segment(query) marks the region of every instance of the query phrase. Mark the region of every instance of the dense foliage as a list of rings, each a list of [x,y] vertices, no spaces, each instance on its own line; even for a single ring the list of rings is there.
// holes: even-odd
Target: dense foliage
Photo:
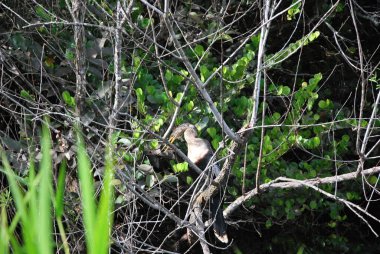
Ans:
[[[5,1],[0,4],[0,48],[1,82],[0,95],[2,164],[0,168],[0,192],[2,249],[33,253],[30,239],[40,218],[35,214],[39,201],[42,210],[51,205],[53,210],[45,215],[58,223],[46,226],[46,234],[58,233],[61,238],[48,238],[45,253],[63,248],[65,252],[108,252],[108,232],[112,253],[133,252],[176,251],[176,245],[185,230],[177,219],[188,220],[187,212],[194,189],[200,181],[184,157],[164,148],[173,126],[188,122],[196,125],[201,137],[209,140],[221,167],[232,157],[225,184],[225,215],[228,219],[230,236],[235,240],[227,248],[211,237],[210,241],[217,251],[229,253],[364,253],[375,253],[380,246],[375,237],[379,230],[378,202],[379,116],[380,80],[377,75],[380,58],[377,5],[369,1],[213,1],[173,1],[62,0],[58,1]],[[232,150],[238,142],[228,132],[228,128],[244,137],[239,149]],[[28,224],[24,213],[29,210],[35,215],[32,224]],[[250,195],[236,208],[229,210],[236,201]],[[181,141],[176,146],[183,151],[187,149]],[[40,166],[35,179],[34,163]],[[40,193],[50,193],[51,201]],[[107,234],[88,234],[98,230]],[[110,186],[115,188],[114,196]]]

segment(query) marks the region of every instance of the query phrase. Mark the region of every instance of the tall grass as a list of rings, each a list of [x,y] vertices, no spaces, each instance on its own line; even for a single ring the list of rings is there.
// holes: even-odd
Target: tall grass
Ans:
[[[39,169],[36,173],[34,159],[31,155],[28,178],[26,180],[16,175],[9,163],[4,151],[0,148],[2,166],[0,171],[6,174],[11,194],[10,198],[14,202],[16,213],[8,220],[10,216],[7,212],[5,206],[1,206],[0,217],[0,253],[42,253],[47,254],[55,252],[59,248],[63,247],[66,254],[70,253],[69,245],[67,241],[65,229],[61,219],[64,214],[64,201],[66,166],[66,161],[62,162],[58,173],[57,184],[54,194],[52,175],[51,136],[46,120],[42,127],[41,143],[42,159],[39,165]],[[91,173],[91,165],[82,137],[77,130],[77,156],[78,174],[80,186],[80,193],[82,201],[83,221],[85,233],[87,253],[109,253],[110,235],[112,226],[113,192],[112,181],[113,177],[112,148],[106,147],[106,164],[102,190],[100,194],[100,200],[98,205],[94,193],[93,177]],[[59,232],[63,246],[59,246],[53,240],[53,220],[56,220]]]
[[[77,155],[80,186],[82,198],[83,216],[88,253],[92,254],[101,253],[108,253],[110,236],[112,225],[113,192],[112,180],[113,178],[113,166],[111,145],[106,147],[106,157],[105,172],[103,182],[103,188],[100,195],[100,201],[98,207],[94,199],[94,193],[93,178],[91,174],[91,165],[82,138],[77,131],[77,140],[78,151]]]

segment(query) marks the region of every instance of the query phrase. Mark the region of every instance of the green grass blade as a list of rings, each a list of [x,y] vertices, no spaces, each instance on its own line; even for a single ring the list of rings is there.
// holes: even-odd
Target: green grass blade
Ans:
[[[66,159],[63,159],[60,165],[58,178],[57,183],[56,195],[55,200],[55,209],[56,217],[60,217],[63,215],[64,205],[64,198],[65,184],[66,172],[67,164]]]
[[[79,132],[79,127],[76,134],[77,138],[77,148],[78,170],[79,177],[81,196],[82,200],[83,214],[83,218],[85,230],[86,240],[88,250],[86,251],[89,253],[96,253],[95,244],[95,219],[95,213],[96,205],[94,195],[94,189],[93,178],[91,172],[91,168],[90,161],[87,154],[84,144],[83,140]]]
[[[12,248],[12,253],[24,253],[26,252],[22,250],[24,249],[22,248],[14,235],[10,235],[10,240]]]
[[[24,197],[16,179],[16,176],[11,168],[7,158],[4,151],[1,149],[1,157],[3,165],[7,178],[15,205],[16,205],[17,213],[20,215],[22,227],[22,232],[24,244],[28,253],[37,253],[35,242],[34,229],[31,227],[29,218],[24,201]],[[13,240],[13,242],[16,247],[16,242]]]
[[[35,236],[39,235],[37,231],[36,227],[39,227],[39,223],[38,212],[39,211],[38,204],[38,198],[37,187],[40,182],[41,177],[40,173],[37,178],[35,169],[34,156],[32,152],[29,159],[30,166],[29,167],[28,192],[24,195],[24,202],[29,205],[28,206],[28,210],[29,224],[31,233]],[[38,246],[38,244],[34,244],[34,248]]]
[[[36,227],[37,232],[39,236],[39,247],[40,253],[52,253],[52,224],[51,205],[52,183],[52,160],[50,152],[51,150],[51,141],[50,132],[48,128],[47,124],[43,124],[42,129],[42,138],[41,142],[42,158],[40,166],[41,179],[38,190],[38,205],[39,209],[38,214],[39,215],[38,222],[38,228]],[[46,123],[48,121],[45,119]]]
[[[23,185],[24,186],[28,186],[28,181],[25,180],[25,179],[14,174],[13,175],[13,176],[17,182]],[[8,174],[8,171],[1,167],[0,168],[0,172],[6,175]],[[1,150],[1,146],[0,149]],[[1,151],[0,152],[1,155]]]
[[[66,159],[63,159],[60,165],[57,182],[57,185],[55,201],[55,207],[56,219],[59,231],[62,241],[65,254],[69,254],[70,252],[67,239],[62,221],[62,217],[64,209],[64,201],[65,181],[66,175],[67,163]]]
[[[106,158],[105,173],[104,178],[103,187],[98,208],[97,218],[96,237],[96,249],[100,251],[97,253],[108,253],[109,246],[110,242],[110,237],[113,219],[113,212],[112,214],[113,206],[113,190],[112,181],[114,173],[113,169],[112,152],[112,147],[108,146],[106,154]]]
[[[8,227],[7,216],[5,206],[3,206],[1,210],[0,225],[0,253],[8,254],[9,253],[8,250],[9,242]]]
[[[67,238],[66,235],[62,221],[62,217],[57,217],[57,223],[60,235],[62,240],[64,252],[65,254],[69,254],[70,252],[70,251]]]

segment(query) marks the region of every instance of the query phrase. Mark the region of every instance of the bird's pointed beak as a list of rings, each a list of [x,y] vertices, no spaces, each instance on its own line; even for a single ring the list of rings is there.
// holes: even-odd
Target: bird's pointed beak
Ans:
[[[169,139],[169,142],[172,143],[176,140],[176,138],[173,134]]]
[[[169,143],[174,143],[174,141],[175,141],[177,137],[173,135],[171,136],[170,136],[169,140],[168,138]],[[169,150],[170,146],[166,144],[164,145],[166,146],[164,146],[162,151],[165,152],[167,152]]]

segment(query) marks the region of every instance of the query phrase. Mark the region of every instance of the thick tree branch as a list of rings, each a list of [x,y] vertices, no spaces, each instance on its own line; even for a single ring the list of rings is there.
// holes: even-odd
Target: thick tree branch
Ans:
[[[291,181],[285,180],[287,178],[279,178],[272,181],[268,183],[260,185],[260,191],[269,191],[275,189],[291,189],[302,188],[306,185],[316,186],[320,184],[330,184],[332,183],[353,180],[357,178],[356,172],[351,172],[353,173],[348,173],[335,176],[328,177],[322,178],[316,178],[304,180]],[[227,217],[231,216],[232,213],[246,201],[252,198],[258,194],[256,189],[254,189],[239,197],[227,207],[224,211],[224,216]],[[380,167],[375,167],[362,171],[362,175],[372,175],[380,172]]]
[[[74,41],[76,45],[75,50],[76,55],[75,62],[76,88],[75,95],[76,108],[75,109],[76,117],[79,119],[81,115],[84,93],[85,93],[87,81],[86,80],[86,65],[85,34],[85,30],[83,24],[85,16],[86,6],[86,2],[82,0],[74,0],[71,7],[67,0],[65,1],[69,9],[74,22],[76,24],[74,27]]]

